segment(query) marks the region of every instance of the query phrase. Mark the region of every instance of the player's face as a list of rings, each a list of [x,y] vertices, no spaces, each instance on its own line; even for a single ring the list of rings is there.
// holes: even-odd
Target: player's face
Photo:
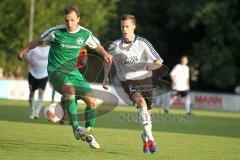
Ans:
[[[187,65],[188,63],[188,58],[186,57],[182,57],[181,62],[182,65]]]
[[[67,29],[71,32],[73,32],[77,30],[78,24],[80,20],[80,16],[79,18],[75,12],[72,12],[64,16],[65,22]]]
[[[132,36],[133,38],[135,28],[136,28],[135,24],[131,21],[133,20],[128,19],[126,20],[122,20],[121,23],[121,29],[123,37],[124,38],[130,40],[131,40]]]

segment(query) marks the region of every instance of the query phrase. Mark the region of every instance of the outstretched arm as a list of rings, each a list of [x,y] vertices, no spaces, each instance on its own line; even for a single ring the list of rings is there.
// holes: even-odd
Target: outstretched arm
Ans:
[[[106,62],[105,60],[104,65],[104,75],[103,84],[103,88],[106,90],[108,90],[109,82],[109,73],[111,68],[112,62],[113,61],[109,62]]]
[[[22,61],[23,59],[24,61],[24,54],[31,49],[32,49],[40,45],[40,43],[41,45],[43,41],[41,39],[37,39],[35,40],[34,40],[30,42],[18,52],[17,56],[18,60]]]
[[[112,55],[111,55],[108,53],[107,52],[103,47],[103,46],[99,44],[99,46],[98,44],[96,48],[95,49],[96,53],[97,52],[105,58],[103,59],[107,62],[111,62],[112,60]]]

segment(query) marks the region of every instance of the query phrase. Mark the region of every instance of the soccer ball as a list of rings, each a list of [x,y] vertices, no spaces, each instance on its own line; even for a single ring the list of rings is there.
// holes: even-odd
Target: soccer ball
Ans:
[[[50,121],[56,123],[61,123],[59,122],[63,119],[64,115],[64,111],[63,107],[59,104],[61,103],[54,103],[50,105],[45,108],[44,112],[44,116]]]

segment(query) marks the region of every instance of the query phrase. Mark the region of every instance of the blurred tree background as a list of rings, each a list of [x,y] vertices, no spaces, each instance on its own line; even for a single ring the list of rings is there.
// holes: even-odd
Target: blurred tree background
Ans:
[[[151,1],[143,0],[50,0],[35,0],[34,31],[34,38],[39,37],[40,33],[52,26],[63,23],[62,10],[69,5],[74,4],[79,6],[81,13],[81,25],[91,30],[100,40],[103,44],[113,40],[117,39],[121,36],[120,27],[120,16],[124,13],[131,13],[135,15],[137,19],[137,28],[136,33],[148,39],[160,54],[165,61],[165,64],[171,69],[178,62],[181,55],[186,54],[190,56],[190,65],[192,69],[192,88],[196,90],[202,90],[223,91],[232,92],[235,86],[240,84],[240,9],[240,1],[238,0],[177,0],[153,0]],[[1,21],[0,30],[0,66],[6,71],[14,71],[19,64],[25,66],[21,63],[16,61],[16,52],[28,42],[30,4],[31,0],[18,0],[17,2],[10,0],[2,0],[0,3],[0,17]],[[196,76],[196,71],[200,73]]]

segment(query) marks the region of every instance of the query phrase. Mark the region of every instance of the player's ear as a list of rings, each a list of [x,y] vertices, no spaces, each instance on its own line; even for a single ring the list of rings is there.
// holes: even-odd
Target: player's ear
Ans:
[[[133,25],[134,31],[136,29],[136,25],[134,23]]]

